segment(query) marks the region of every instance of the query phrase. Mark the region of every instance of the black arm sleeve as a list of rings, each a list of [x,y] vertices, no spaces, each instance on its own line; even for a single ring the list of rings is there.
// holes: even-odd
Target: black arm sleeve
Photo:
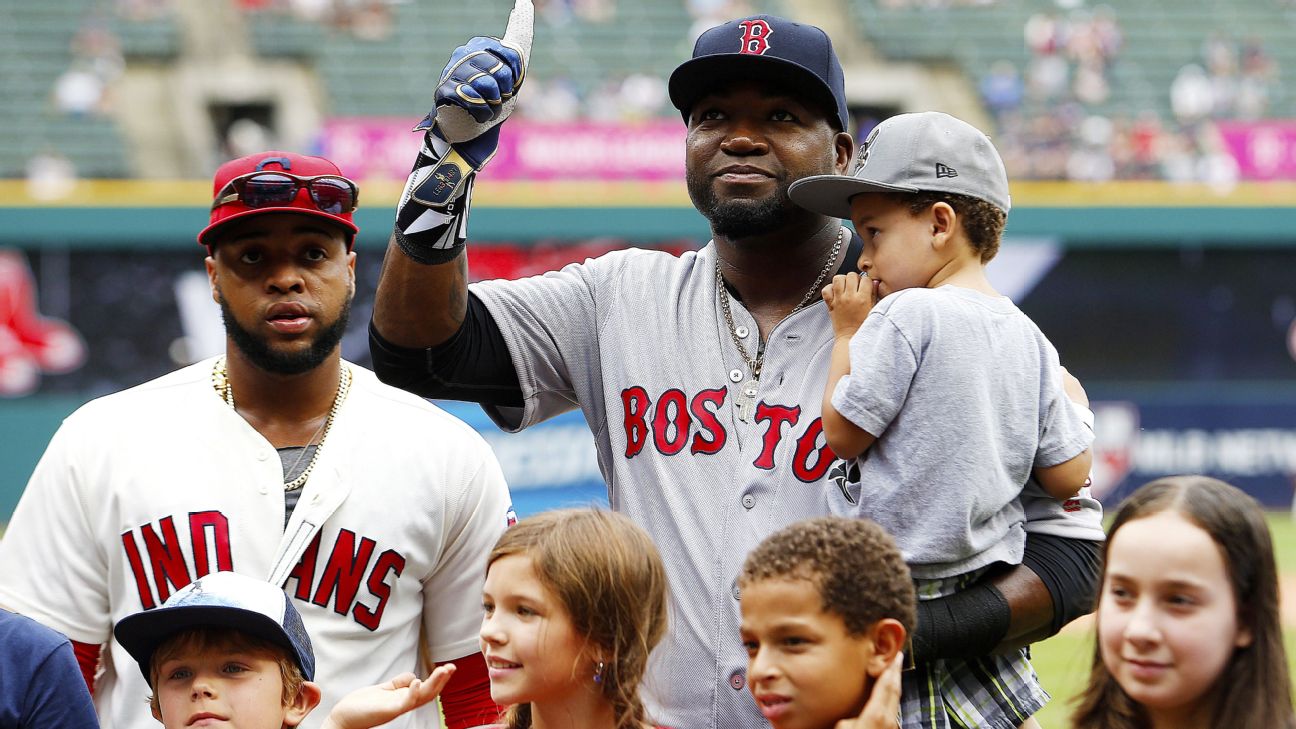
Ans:
[[[1034,572],[1046,586],[1052,598],[1054,610],[1050,633],[1055,634],[1069,622],[1093,611],[1101,568],[1102,542],[1049,535],[1027,533],[1023,564]]]
[[[465,319],[459,330],[446,341],[431,348],[415,349],[400,347],[385,340],[370,321],[369,332],[370,351],[375,372],[383,382],[425,397],[468,401],[492,406],[522,407],[524,403],[519,380],[501,331],[488,310],[478,297],[469,292]]]
[[[987,580],[983,580],[949,597],[918,602],[918,618],[911,644],[914,659],[920,662],[939,658],[968,659],[990,654],[1008,633],[1011,623],[1011,607],[1000,591]],[[1052,597],[1053,611],[1049,634],[1055,634],[1068,622],[1092,611],[1100,568],[1101,542],[1027,533],[1023,564],[1038,576]]]
[[[917,624],[911,639],[910,650],[915,661],[920,663],[937,659],[971,659],[991,654],[1007,634],[1011,623],[1010,605],[1001,592],[987,580],[983,580],[947,597],[919,601],[917,605]]]

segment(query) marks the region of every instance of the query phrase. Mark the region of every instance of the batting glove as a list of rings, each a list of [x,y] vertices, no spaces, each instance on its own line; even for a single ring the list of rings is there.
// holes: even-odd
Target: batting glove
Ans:
[[[435,95],[435,106],[456,105],[466,109],[477,122],[486,122],[497,118],[503,102],[511,98],[522,85],[525,70],[522,57],[518,50],[493,37],[475,37],[466,44],[455,49],[443,73]]]
[[[465,190],[469,177],[484,166],[494,155],[498,145],[500,130],[498,122],[471,139],[451,143],[437,124],[437,111],[446,106],[460,107],[481,125],[499,119],[505,105],[520,87],[525,73],[525,65],[520,51],[497,38],[476,36],[465,45],[456,48],[442,73],[435,95],[435,107],[413,130],[425,132],[424,146],[407,183],[406,199],[444,212]]]
[[[447,139],[435,125],[436,110],[445,106],[457,106],[465,110],[479,123],[487,123],[498,118],[503,106],[521,87],[525,74],[525,66],[520,52],[499,39],[491,37],[475,37],[466,44],[455,49],[443,72],[434,96],[435,107],[415,129],[427,130],[442,140]],[[454,143],[453,148],[474,171],[481,169],[496,152],[500,127],[496,125],[473,139]]]

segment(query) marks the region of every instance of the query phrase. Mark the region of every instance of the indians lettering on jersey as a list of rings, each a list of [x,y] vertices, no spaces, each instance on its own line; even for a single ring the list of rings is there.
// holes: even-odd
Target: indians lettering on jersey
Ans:
[[[394,549],[380,550],[376,541],[342,528],[326,551],[321,549],[321,534],[316,534],[289,575],[284,588],[298,600],[331,609],[371,631],[378,629],[393,586],[388,582],[400,576],[407,559]],[[177,528],[176,517],[168,516],[123,532],[121,541],[127,562],[132,571],[143,609],[154,609],[174,592],[212,571],[234,571],[227,516],[218,511],[203,511],[188,514],[188,557],[182,539],[183,523]],[[360,595],[362,585],[368,594]]]
[[[626,438],[625,458],[634,458],[650,443],[661,455],[674,456],[688,449],[689,454],[708,455],[720,452],[730,442],[729,434],[717,414],[727,398],[728,387],[703,390],[691,396],[678,389],[669,389],[653,399],[644,387],[632,386],[622,390],[623,422]],[[822,419],[817,417],[805,424],[801,423],[802,407],[758,401],[754,413],[754,424],[763,428],[761,448],[752,463],[763,470],[775,470],[775,455],[784,438],[795,437],[795,447],[792,457],[792,472],[801,482],[812,483],[822,480],[837,458],[825,442],[819,446],[823,431]]]
[[[741,39],[742,45],[740,53],[745,54],[764,55],[769,49],[769,38],[774,32],[766,21],[759,19],[750,19],[739,22],[739,26],[743,32]]]

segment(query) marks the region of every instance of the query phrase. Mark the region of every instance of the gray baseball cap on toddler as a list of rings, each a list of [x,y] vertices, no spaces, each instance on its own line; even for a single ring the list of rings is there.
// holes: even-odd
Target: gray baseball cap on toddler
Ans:
[[[860,193],[882,191],[914,193],[924,191],[953,193],[987,201],[1007,213],[1011,206],[1006,170],[1001,157],[986,135],[968,123],[942,112],[905,113],[886,119],[875,127],[861,146],[852,175],[818,175],[796,181],[789,187],[789,196],[796,204],[814,212],[846,219],[851,217],[851,198]]]

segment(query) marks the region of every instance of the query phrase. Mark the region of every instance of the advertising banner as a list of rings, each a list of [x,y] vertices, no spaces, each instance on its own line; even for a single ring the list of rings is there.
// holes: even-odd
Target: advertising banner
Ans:
[[[501,135],[498,150],[489,167],[491,180],[679,180],[684,174],[684,125],[677,119],[656,119],[633,123],[592,121],[549,123],[515,119],[508,122],[507,133]],[[406,118],[353,117],[331,119],[325,123],[321,141],[321,154],[337,162],[344,173],[355,178],[403,180],[409,175],[412,155],[420,143],[418,135],[410,132],[411,122]]]
[[[1296,120],[1265,120],[1253,122],[1236,121],[1218,122],[1217,127],[1226,146],[1238,164],[1240,179],[1259,181],[1296,180]]]

